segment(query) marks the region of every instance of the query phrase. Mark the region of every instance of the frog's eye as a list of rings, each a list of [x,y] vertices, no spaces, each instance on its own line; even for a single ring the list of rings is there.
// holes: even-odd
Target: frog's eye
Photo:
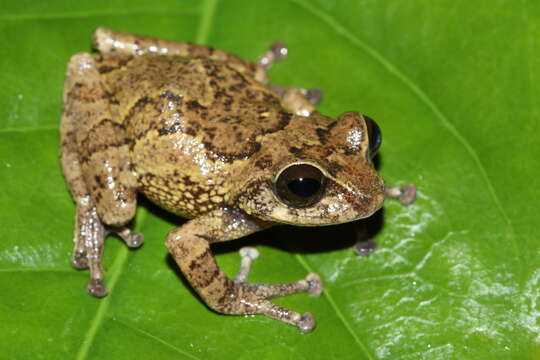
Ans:
[[[275,184],[275,193],[280,200],[287,204],[297,208],[302,208],[310,206],[319,201],[323,192],[326,178],[318,168],[312,165],[304,163],[296,163],[287,167],[278,174]]]
[[[364,118],[366,123],[368,135],[369,143],[369,158],[373,158],[377,152],[382,142],[382,134],[380,129],[376,122],[372,119],[364,115]]]

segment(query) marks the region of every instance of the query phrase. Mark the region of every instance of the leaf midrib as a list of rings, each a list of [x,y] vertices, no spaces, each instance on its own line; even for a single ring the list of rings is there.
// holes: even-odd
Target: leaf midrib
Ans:
[[[111,275],[109,283],[109,293],[103,300],[102,298],[88,330],[83,338],[82,344],[76,356],[76,360],[82,360],[87,358],[91,346],[96,335],[105,319],[115,287],[126,262],[128,254],[128,249],[124,246],[118,252],[112,267],[109,273]]]
[[[332,309],[347,331],[352,337],[361,350],[365,353],[368,359],[373,360],[374,358],[370,353],[367,347],[360,339],[355,332],[352,327],[347,320],[347,319],[340,310],[332,295],[331,296],[331,292],[328,288],[324,288],[323,295],[330,305]],[[314,272],[313,270],[309,265],[302,255],[296,253],[295,258],[297,259],[301,266],[305,268],[308,273]]]
[[[154,335],[151,333],[128,322],[116,318],[115,321],[129,329],[146,337],[182,355],[194,360],[201,360],[200,358],[175,346],[159,337]]]

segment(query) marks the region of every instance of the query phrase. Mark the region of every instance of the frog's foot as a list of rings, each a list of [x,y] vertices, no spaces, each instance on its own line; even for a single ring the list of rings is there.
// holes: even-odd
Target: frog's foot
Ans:
[[[81,270],[88,269],[89,265],[88,264],[88,256],[84,247],[80,248],[76,247],[75,245],[72,255],[72,259],[71,263],[74,268]]]
[[[317,88],[315,89],[309,89],[299,88],[299,90],[306,99],[313,105],[317,105],[321,102],[323,95],[323,94],[322,90]]]
[[[399,186],[389,187],[386,188],[386,197],[398,199],[402,205],[409,205],[414,202],[416,198],[416,194],[417,190],[415,184],[409,184],[402,187]]]
[[[358,255],[367,257],[375,252],[378,246],[376,242],[371,239],[367,239],[367,240],[360,241],[356,243],[353,249]]]
[[[95,208],[89,210],[81,208],[78,213],[76,228],[79,231],[75,238],[75,246],[72,257],[72,265],[78,269],[90,269],[90,280],[87,287],[88,293],[96,297],[103,297],[107,295],[108,291],[106,286],[103,281],[104,273],[101,263],[103,252],[104,240],[108,232],[98,217]],[[123,227],[119,229],[110,229],[123,239],[127,246],[131,248],[138,248],[143,244],[144,238],[142,234],[133,232],[127,227]]]
[[[107,289],[103,282],[104,272],[101,263],[103,252],[104,240],[106,236],[106,231],[104,226],[97,214],[96,208],[91,203],[86,206],[80,205],[77,206],[77,211],[74,240],[75,244],[72,256],[72,265],[78,269],[90,269],[90,280],[87,287],[89,293],[94,296],[99,297],[104,297],[107,293]]]
[[[306,278],[295,282],[280,284],[249,284],[246,282],[253,261],[258,258],[259,254],[255,248],[246,247],[240,250],[240,254],[242,258],[240,270],[233,280],[238,291],[237,295],[240,300],[239,308],[241,308],[240,313],[258,313],[297,326],[302,332],[306,333],[312,331],[316,324],[314,316],[308,312],[301,314],[284,308],[271,303],[268,299],[276,297],[288,295],[301,292],[307,292],[315,296],[319,296],[323,290],[323,285],[319,276],[314,273],[309,273]]]
[[[272,43],[268,51],[265,52],[257,61],[258,64],[262,66],[266,71],[276,62],[287,57],[288,51],[287,47],[281,42],[277,41],[277,42]]]
[[[244,247],[240,249],[239,253],[241,257],[241,262],[240,269],[236,276],[233,279],[234,282],[239,283],[243,283],[247,282],[249,272],[251,268],[252,262],[259,257],[259,253],[257,249],[252,247]]]
[[[140,233],[134,232],[130,229],[128,227],[124,227],[116,231],[117,235],[124,241],[129,248],[138,248],[143,244],[144,240],[144,236]]]
[[[277,94],[281,98],[282,104],[286,110],[300,116],[308,116],[315,110],[314,105],[319,104],[322,98],[322,91],[319,89],[309,89],[293,87],[285,87],[272,84],[269,84],[265,74],[260,80],[268,86],[268,88]],[[282,42],[274,42],[268,51],[267,51],[257,60],[257,64],[261,66],[265,72],[272,67],[273,64],[287,57],[288,51],[287,47]]]

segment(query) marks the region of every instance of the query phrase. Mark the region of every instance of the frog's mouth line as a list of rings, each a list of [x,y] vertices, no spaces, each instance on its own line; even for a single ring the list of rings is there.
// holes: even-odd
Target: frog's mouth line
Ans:
[[[327,185],[324,193],[320,201],[310,207],[300,208],[295,208],[285,204],[272,191],[273,200],[284,206],[281,209],[277,208],[272,211],[270,215],[274,221],[285,224],[306,227],[327,226],[346,223],[369,217],[382,207],[384,199],[384,191],[376,196],[367,195],[352,191],[349,191],[350,187],[345,188],[331,179],[327,179]]]

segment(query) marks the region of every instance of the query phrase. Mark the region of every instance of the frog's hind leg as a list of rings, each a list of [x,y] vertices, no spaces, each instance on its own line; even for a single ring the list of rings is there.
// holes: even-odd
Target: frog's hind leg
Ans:
[[[134,232],[128,227],[126,226],[116,230],[116,234],[125,242],[128,247],[132,248],[136,248],[140,247],[143,243],[144,242],[144,238],[142,234],[140,233]]]
[[[167,56],[177,56],[206,57],[218,61],[226,62],[230,66],[243,73],[249,74],[260,81],[266,79],[266,75],[265,71],[262,67],[255,63],[247,61],[233,54],[207,46],[185,42],[161,39],[133,34],[125,32],[117,31],[103,27],[98,27],[93,34],[93,48],[103,54],[118,56],[126,56],[130,57],[148,54]]]
[[[227,314],[262,314],[274,319],[297,326],[303,332],[311,331],[315,326],[315,319],[311,313],[302,314],[279,306],[269,301],[273,298],[301,292],[306,292],[316,295],[320,295],[323,288],[322,283],[318,275],[311,273],[304,279],[295,282],[280,284],[273,284],[247,283],[248,274],[252,261],[258,257],[257,251],[252,248],[245,248],[241,250],[242,261],[239,273],[233,279],[229,279],[221,270],[215,260],[210,247],[211,243],[231,240],[242,237],[269,226],[237,209],[224,208],[218,209],[190,221],[169,233],[166,245],[189,282],[209,307],[216,311]]]
[[[259,252],[254,247],[245,247],[240,249],[241,263],[240,270],[233,279],[234,282],[250,290],[259,300],[259,312],[267,316],[296,326],[303,332],[308,332],[314,329],[316,323],[313,315],[308,312],[301,314],[284,308],[274,304],[267,299],[303,292],[307,292],[312,295],[319,296],[323,290],[323,285],[319,276],[315,273],[309,273],[304,279],[289,283],[273,284],[251,284],[247,282],[250,269],[252,264],[259,256]]]
[[[265,71],[269,70],[275,63],[286,58],[288,53],[288,49],[281,41],[277,41],[272,43],[269,49],[258,58],[257,63],[265,69]]]
[[[322,293],[323,289],[322,281],[318,275],[314,273],[309,273],[305,279],[290,283],[280,284],[252,284],[251,286],[257,287],[261,294],[265,294],[267,298],[269,298],[288,295],[300,292],[307,292],[313,295],[318,296]],[[259,253],[257,249],[253,247],[243,247],[239,252],[241,259],[241,263],[239,271],[233,279],[234,282],[239,283],[246,284],[247,282],[252,263],[259,257]]]
[[[92,55],[82,53],[73,56],[68,65],[64,90],[64,106],[61,123],[61,163],[66,180],[77,206],[75,223],[74,240],[75,244],[72,259],[73,266],[80,269],[90,268],[90,281],[87,289],[93,296],[104,296],[108,292],[103,282],[104,273],[101,262],[105,237],[109,231],[115,231],[128,242],[142,243],[142,237],[125,230],[125,225],[134,215],[136,203],[133,181],[124,166],[126,162],[122,155],[122,149],[125,145],[121,132],[115,130],[121,126],[112,122],[107,97],[102,89]]]
[[[248,284],[247,282],[251,264],[259,257],[259,253],[254,247],[245,247],[240,249],[241,265],[238,273],[233,279],[234,283],[243,284],[254,289],[256,294],[263,298],[268,299],[280,296],[284,296],[302,292],[307,292],[315,296],[319,296],[323,290],[322,282],[319,276],[315,273],[309,273],[304,279],[289,283],[275,284]],[[303,331],[309,331],[314,327],[315,323],[313,316],[309,313],[294,315],[293,318],[302,318],[304,319],[299,326]],[[279,307],[269,303],[270,308],[266,316],[275,317],[271,315]],[[292,313],[288,309],[287,312]]]
[[[262,81],[271,90],[281,98],[282,104],[287,110],[301,116],[308,116],[315,110],[314,106],[320,103],[322,96],[322,91],[319,89],[315,89],[309,90],[304,88],[290,87],[285,87],[269,83],[266,81]],[[282,42],[274,42],[266,52],[257,60],[257,64],[263,68],[265,72],[273,66],[277,62],[287,57],[288,51],[287,47]]]

